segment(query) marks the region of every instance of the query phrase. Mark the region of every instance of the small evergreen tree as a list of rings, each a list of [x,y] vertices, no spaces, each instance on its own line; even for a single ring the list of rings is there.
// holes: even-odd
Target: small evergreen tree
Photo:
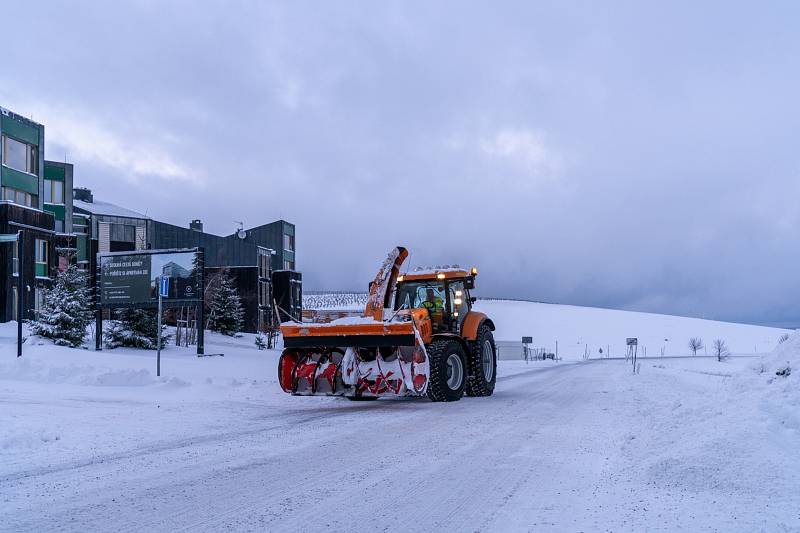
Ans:
[[[43,306],[36,320],[32,323],[31,332],[37,335],[52,339],[56,345],[77,347],[82,344],[86,334],[86,328],[92,321],[91,294],[87,281],[87,276],[74,265],[70,265],[66,270],[59,272],[52,288],[46,291],[43,300]]]
[[[157,311],[149,309],[123,308],[116,311],[115,316],[116,320],[104,333],[104,338],[107,346],[113,349],[121,346],[148,349],[156,349],[158,329],[157,322]],[[166,326],[162,324],[162,348],[170,336],[166,334]]]
[[[267,340],[263,333],[259,332],[256,335],[255,339],[255,343],[256,347],[260,350],[265,350],[267,347]]]
[[[218,283],[216,288],[211,295],[210,310],[208,324],[208,328],[212,330],[226,335],[233,336],[241,330],[244,312],[239,295],[229,271],[224,269],[218,277]]]

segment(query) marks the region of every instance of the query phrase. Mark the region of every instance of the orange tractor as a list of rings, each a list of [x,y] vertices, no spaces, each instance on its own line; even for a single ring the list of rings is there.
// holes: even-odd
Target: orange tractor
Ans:
[[[457,401],[465,392],[469,396],[490,396],[496,384],[496,352],[493,334],[495,324],[484,314],[471,309],[475,299],[470,296],[477,273],[475,267],[469,271],[456,267],[417,270],[400,276],[400,267],[408,255],[406,248],[396,247],[388,256],[371,284],[366,308],[362,315],[340,318],[327,323],[286,322],[281,325],[284,347],[278,366],[280,384],[284,391],[296,395],[344,396],[352,400],[373,400],[381,397],[426,396],[433,401]]]

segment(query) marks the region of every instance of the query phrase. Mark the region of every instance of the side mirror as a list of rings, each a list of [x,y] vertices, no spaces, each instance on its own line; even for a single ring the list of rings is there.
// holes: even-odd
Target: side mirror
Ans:
[[[473,296],[474,297],[470,297],[470,300],[469,298],[471,304],[474,304],[476,302],[477,298]]]

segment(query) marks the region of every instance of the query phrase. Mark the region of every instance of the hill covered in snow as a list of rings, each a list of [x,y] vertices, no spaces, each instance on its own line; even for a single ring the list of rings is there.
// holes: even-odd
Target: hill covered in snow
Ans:
[[[606,357],[610,349],[611,356],[624,356],[626,349],[625,341],[629,336],[638,338],[640,354],[678,356],[691,354],[688,345],[690,337],[701,338],[705,346],[698,354],[710,353],[714,339],[722,339],[733,354],[768,353],[776,346],[781,335],[789,331],[785,329],[658,314],[536,302],[495,299],[479,299],[474,306],[476,310],[484,312],[492,318],[497,328],[495,338],[503,344],[519,345],[523,336],[533,336],[533,346],[555,352],[557,342],[559,355],[568,358],[579,358],[588,352],[591,358]],[[361,310],[366,302],[367,294],[356,292],[327,292],[304,294],[304,308],[327,310]],[[501,356],[508,356],[508,350],[501,349]]]
[[[775,348],[780,337],[788,331],[784,329],[658,314],[556,304],[502,300],[477,300],[475,309],[484,312],[494,320],[497,328],[494,336],[501,341],[520,342],[522,336],[532,336],[534,346],[554,351],[557,341],[560,356],[571,358],[588,350],[592,358],[601,357],[600,348],[605,355],[610,350],[612,356],[624,356],[626,349],[626,337],[637,337],[640,356],[645,350],[647,356],[666,355],[671,356],[690,355],[688,344],[690,337],[700,337],[706,347],[698,354],[710,353],[714,339],[722,339],[733,354],[769,353]]]

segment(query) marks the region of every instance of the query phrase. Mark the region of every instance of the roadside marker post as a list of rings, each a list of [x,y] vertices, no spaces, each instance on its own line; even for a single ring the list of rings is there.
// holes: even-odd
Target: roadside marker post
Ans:
[[[0,243],[14,243],[17,247],[17,270],[18,274],[17,295],[17,316],[15,317],[17,321],[17,357],[22,357],[22,344],[23,340],[22,329],[22,319],[24,312],[24,299],[25,291],[23,290],[24,270],[23,235],[23,231],[21,230],[14,234],[0,234]]]
[[[162,338],[161,330],[162,310],[162,305],[163,297],[168,296],[169,292],[169,277],[165,276],[159,276],[158,281],[159,292],[158,293],[157,329],[157,377],[160,377],[160,361]]]

